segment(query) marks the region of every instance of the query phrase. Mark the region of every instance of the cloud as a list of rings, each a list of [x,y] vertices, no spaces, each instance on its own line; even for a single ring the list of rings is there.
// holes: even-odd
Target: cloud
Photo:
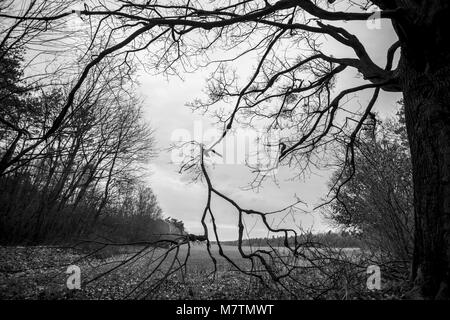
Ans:
[[[153,125],[158,146],[162,150],[170,146],[172,133],[178,129],[184,129],[193,134],[196,122],[201,120],[203,131],[216,126],[211,119],[198,113],[194,113],[185,104],[201,96],[208,70],[199,70],[194,73],[183,75],[184,80],[172,76],[169,81],[161,76],[141,74],[140,78],[142,94],[146,97],[144,109],[145,116]],[[266,182],[260,192],[241,190],[253,179],[249,169],[242,165],[217,165],[208,169],[215,187],[238,203],[241,207],[269,211],[276,210],[293,203],[296,195],[309,204],[308,210],[319,203],[321,197],[327,193],[328,172],[324,172],[322,176],[313,175],[305,181],[286,181],[296,173],[296,167],[279,170],[276,177],[279,181],[279,185],[272,182]],[[153,189],[166,216],[170,216],[183,220],[191,233],[203,233],[200,221],[206,202],[206,187],[200,183],[192,184],[187,183],[188,178],[177,173],[178,167],[170,162],[170,153],[161,151],[151,166],[152,174],[148,181]],[[366,44],[368,52],[377,63],[384,66],[386,49],[396,40],[391,26],[382,26],[382,30],[369,30],[363,25],[356,25],[355,30],[351,30]],[[236,228],[237,212],[225,202],[215,199],[213,207],[222,236],[226,239],[237,239]],[[299,213],[295,216],[295,223],[289,218],[286,223],[293,227],[300,225],[306,229],[322,230],[327,227],[319,214]],[[376,106],[377,110],[385,114],[393,113],[395,102],[401,97],[391,93],[382,93]],[[336,90],[346,89],[361,83],[355,70],[351,69],[338,78]],[[323,47],[337,57],[352,55],[352,52],[330,42]],[[373,92],[369,90],[357,94],[357,98],[351,101],[353,109],[362,108]],[[258,223],[254,228],[255,236],[266,236],[265,227]],[[252,69],[249,62],[249,68],[239,68],[239,77],[245,81],[245,72]],[[380,32],[383,36],[373,38],[373,32]]]

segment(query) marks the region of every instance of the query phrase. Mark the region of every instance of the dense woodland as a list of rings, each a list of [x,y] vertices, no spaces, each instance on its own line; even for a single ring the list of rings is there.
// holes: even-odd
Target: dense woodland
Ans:
[[[178,223],[176,219],[164,219],[154,194],[144,181],[143,168],[154,153],[155,149],[151,127],[143,120],[140,101],[133,93],[131,86],[123,85],[123,79],[105,66],[92,76],[70,111],[70,116],[58,130],[58,134],[47,140],[29,156],[19,161],[17,165],[5,171],[0,178],[0,244],[23,244],[68,243],[78,240],[107,239],[118,242],[152,241],[169,232],[169,224]],[[23,75],[25,50],[18,50],[1,51],[0,114],[0,167],[8,162],[12,157],[27,147],[26,137],[32,132],[41,132],[50,126],[56,112],[66,99],[67,85],[46,86],[25,81]]]
[[[323,246],[327,246],[335,248],[364,248],[364,243],[356,236],[346,232],[332,232],[330,231],[326,233],[306,233],[298,237],[297,236],[297,241],[302,243],[306,246],[308,245],[312,247],[316,246],[320,247]],[[252,238],[243,240],[242,245],[245,246],[258,248],[259,247],[272,247],[276,248],[284,246],[284,237],[274,237],[272,238]],[[234,245],[238,245],[238,241],[227,241],[223,244]],[[294,237],[288,237],[288,244],[293,245],[294,241]]]

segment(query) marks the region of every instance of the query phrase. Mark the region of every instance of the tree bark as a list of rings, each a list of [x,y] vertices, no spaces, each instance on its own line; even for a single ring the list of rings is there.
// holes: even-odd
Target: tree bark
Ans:
[[[403,84],[406,122],[411,151],[414,189],[415,230],[415,246],[412,269],[412,279],[414,283],[414,292],[422,297],[432,299],[448,299],[450,282],[450,66],[446,61],[440,67],[426,68],[422,70],[415,69],[413,64],[405,64],[409,67],[404,70]]]
[[[401,0],[395,2],[405,8],[404,14],[393,21],[393,25],[399,38],[402,50],[398,71],[404,97],[406,125],[411,152],[414,192],[415,229],[414,240],[414,250],[411,277],[414,284],[409,296],[431,299],[448,299],[450,282],[450,31],[450,2],[446,0],[423,0],[419,1]]]

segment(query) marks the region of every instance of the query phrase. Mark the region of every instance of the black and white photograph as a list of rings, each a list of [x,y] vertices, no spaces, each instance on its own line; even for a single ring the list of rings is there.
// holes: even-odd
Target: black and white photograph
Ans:
[[[179,318],[204,318],[276,315],[283,300],[297,307],[308,301],[325,300],[450,300],[450,1],[439,0],[0,0],[0,300],[105,301],[144,300]]]

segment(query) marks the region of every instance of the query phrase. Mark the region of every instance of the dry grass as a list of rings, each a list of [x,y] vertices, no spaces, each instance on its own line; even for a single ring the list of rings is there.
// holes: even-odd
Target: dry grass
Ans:
[[[162,248],[146,248],[137,246],[98,252],[94,255],[87,256],[86,252],[75,250],[44,247],[0,247],[0,298],[7,299],[122,299],[126,298],[137,299],[270,299],[293,298],[285,293],[268,288],[252,277],[247,276],[231,267],[229,263],[217,254],[216,247],[213,251],[217,261],[217,272],[213,273],[213,264],[204,245],[192,245],[187,267],[172,273],[168,272],[177,268],[174,251],[159,265],[158,258],[167,251]],[[68,290],[66,286],[67,274],[67,265],[76,264],[81,268],[81,290]],[[387,298],[391,299],[399,296],[401,289],[401,283],[392,283],[381,293],[368,293],[364,298],[373,299]],[[224,252],[242,268],[249,267],[248,262],[243,260],[236,248],[231,246],[224,246]],[[179,262],[183,262],[187,252],[185,245],[178,254]],[[341,298],[340,292],[327,298]],[[134,255],[135,259],[124,263]]]

